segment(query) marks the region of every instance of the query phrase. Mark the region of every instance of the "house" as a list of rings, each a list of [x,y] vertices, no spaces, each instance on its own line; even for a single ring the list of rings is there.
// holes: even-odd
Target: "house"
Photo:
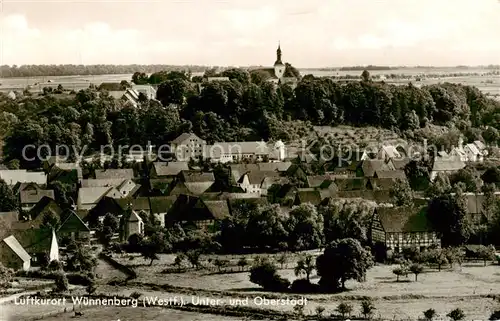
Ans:
[[[181,171],[176,180],[172,185],[169,195],[178,195],[182,194],[197,195],[201,195],[206,191],[214,184],[215,180],[214,174],[210,172],[188,171]]]
[[[479,151],[481,152],[483,156],[487,156],[488,154],[488,150],[486,145],[482,142],[478,140],[477,140],[473,142],[476,146]]]
[[[210,229],[218,221],[230,216],[228,201],[226,200],[204,200],[198,197],[186,195],[179,195],[179,196],[166,217],[166,225],[171,226],[176,223],[192,226],[201,229]]]
[[[155,100],[157,95],[157,91],[156,90],[153,86],[149,85],[134,85],[136,84],[132,85],[132,89],[136,91],[138,94],[138,95],[142,93],[148,100]]]
[[[95,172],[96,179],[132,179],[135,177],[134,172],[134,170],[130,168],[131,169],[96,169]]]
[[[20,202],[22,211],[28,211],[44,197],[48,197],[55,200],[54,190],[45,190],[39,185],[35,183],[18,183],[13,187],[13,192],[18,195]]]
[[[188,163],[184,161],[177,161],[173,162],[155,162],[152,166],[150,172],[150,178],[173,178],[177,176],[182,171],[188,171],[189,169]]]
[[[267,143],[262,141],[260,142],[218,142],[213,145],[206,145],[204,153],[204,158],[207,158],[214,162],[226,163],[231,162],[238,162],[243,160],[259,162],[263,162],[265,160],[273,159],[279,161],[284,161],[286,153],[285,146],[280,140],[274,143]]]
[[[70,184],[75,186],[79,186],[83,178],[82,167],[77,163],[56,163],[51,166],[47,179],[47,183],[49,184],[54,181],[57,181],[66,184]]]
[[[409,248],[415,246],[421,250],[432,245],[440,246],[440,240],[427,219],[426,213],[427,207],[414,208],[410,207],[377,207],[373,213],[369,231],[369,239],[374,244],[381,244],[385,245],[386,249],[390,250],[394,253],[399,253],[405,248]]]
[[[399,151],[398,151],[396,147],[391,145],[385,145],[380,148],[380,149],[377,155],[377,159],[386,161],[386,162],[393,159],[401,159],[405,156]]]
[[[141,217],[139,216],[137,212],[132,210],[126,219],[125,229],[125,233],[124,236],[126,240],[132,235],[136,234],[141,235],[145,234],[144,233],[144,223]]]
[[[241,179],[243,175],[253,171],[258,172],[268,172],[286,173],[293,164],[290,162],[274,162],[270,163],[245,164],[233,164],[229,165],[232,183],[235,184]]]
[[[483,153],[479,150],[476,144],[472,143],[470,144],[466,144],[463,148],[467,156],[467,160],[470,162],[483,162],[484,158],[482,157],[484,157]]]
[[[335,180],[332,176],[328,175],[316,175],[312,176],[307,176],[307,183],[308,187],[313,188],[320,188],[325,182],[326,181],[333,181]]]
[[[140,189],[141,185],[137,184],[131,179],[113,178],[108,179],[94,179],[82,180],[82,188],[93,188],[108,187],[112,187],[116,189],[120,193],[121,197],[133,197]]]
[[[26,251],[16,238],[12,235],[11,235],[1,240],[0,245],[0,261],[5,267],[10,268],[17,270],[22,270],[26,271],[30,269],[31,265],[31,257]]]
[[[90,229],[75,212],[70,210],[67,214],[66,218],[61,224],[57,232],[57,233],[61,239],[65,239],[65,241],[72,240],[82,242],[90,242]]]
[[[29,218],[30,218],[29,222],[31,227],[35,227],[39,228],[42,223],[43,217],[48,215],[56,217],[61,217],[63,211],[54,199],[55,198],[44,196],[33,206],[29,212]]]
[[[98,203],[100,199],[106,196],[114,198],[123,198],[123,196],[116,188],[112,187],[83,187],[78,190],[77,208],[80,210],[87,210],[87,211],[91,209]]]
[[[175,139],[170,143],[171,152],[175,155],[177,160],[182,161],[187,161],[190,159],[198,159],[203,157],[203,153],[206,147],[206,141],[200,138],[196,135],[192,133],[183,133]]]
[[[395,168],[392,162],[379,159],[368,159],[363,161],[362,161],[361,165],[362,175],[367,178],[372,177],[374,176],[376,171],[390,171],[395,170]]]
[[[267,189],[271,186],[276,183],[281,183],[283,178],[281,177],[279,172],[275,171],[250,171],[246,173],[238,180],[237,185],[238,187],[242,188],[245,193],[254,193],[259,195],[267,195]]]
[[[430,175],[430,180],[433,181],[439,173],[446,174],[444,175],[449,175],[458,171],[461,169],[465,168],[466,164],[462,161],[460,157],[456,156],[448,157],[438,157],[438,156],[434,158],[433,166]]]
[[[43,172],[29,172],[26,170],[0,170],[0,179],[4,180],[7,185],[14,186],[19,183],[35,183],[41,185],[47,184],[47,175]]]
[[[329,190],[320,190],[308,188],[298,188],[293,205],[299,205],[305,203],[310,203],[316,206],[324,204],[332,195]]]
[[[207,77],[203,78],[203,81],[209,82],[218,81],[228,81],[230,80],[229,77]]]

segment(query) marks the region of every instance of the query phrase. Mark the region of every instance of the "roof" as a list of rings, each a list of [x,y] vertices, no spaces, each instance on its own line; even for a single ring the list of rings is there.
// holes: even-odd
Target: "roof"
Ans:
[[[133,179],[134,177],[134,170],[132,169],[108,169],[104,170],[100,169],[96,169],[95,172],[96,179]]]
[[[371,186],[372,184],[373,189],[378,190],[384,190],[388,191],[394,186],[395,180],[396,179],[390,178],[370,178]]]
[[[364,160],[361,166],[365,177],[373,177],[376,171],[385,170],[395,170],[394,165],[390,162],[386,162],[385,160],[373,159],[366,159],[368,160]]]
[[[478,140],[477,140],[473,142],[481,152],[483,150],[486,149],[486,145],[482,142]]]
[[[375,176],[382,179],[385,178],[395,179],[406,180],[406,176],[404,171],[402,170],[381,170],[375,172]]]
[[[307,176],[307,182],[309,187],[320,187],[324,182],[328,180],[332,181],[333,180],[331,176],[329,175],[316,175],[314,176]]]
[[[193,133],[183,133],[180,135],[172,141],[171,140],[171,144],[175,144],[178,145],[183,143],[187,140],[189,139],[193,139],[202,140],[198,136]]]
[[[215,178],[213,172],[201,172],[197,171],[183,170],[180,174],[180,178],[182,182],[189,183],[210,182],[214,182]]]
[[[130,199],[124,198],[115,200],[122,208],[123,209],[127,209],[131,204],[132,210],[136,211],[147,210],[145,211],[150,211],[150,206],[149,199],[146,197],[139,197],[135,199]]]
[[[273,171],[286,172],[291,165],[292,163],[288,161],[286,162],[272,162],[258,163],[257,166],[259,170],[264,171]]]
[[[86,232],[91,230],[88,227],[77,214],[73,211],[69,211],[69,213],[67,217],[61,225],[58,230],[58,232],[67,232],[84,231]]]
[[[36,217],[43,211],[47,208],[51,208],[53,213],[57,215],[61,213],[62,211],[56,201],[52,198],[44,196],[38,201],[30,211],[30,214],[32,218]]]
[[[2,179],[9,185],[15,185],[18,183],[28,183],[33,182],[42,185],[47,183],[47,178],[45,172],[29,172],[25,170],[0,170],[0,179]]]
[[[427,219],[426,212],[426,207],[415,208],[407,207],[376,207],[376,213],[386,233],[387,232],[424,232],[433,231]]]
[[[356,177],[357,178],[337,178],[335,179],[335,183],[337,186],[339,191],[365,190],[366,188],[366,183],[367,185],[369,179]]]
[[[97,187],[117,187],[121,185],[124,182],[128,181],[128,179],[117,178],[101,179],[103,178],[99,179],[90,179],[82,180],[82,187],[84,188]]]
[[[168,211],[172,206],[177,198],[177,196],[160,196],[156,197],[150,197],[151,208],[151,212],[154,213],[167,213]]]
[[[13,211],[11,212],[0,212],[0,239],[2,239],[7,236],[6,234],[10,232],[12,230],[14,223],[18,221],[19,216],[18,212]]]
[[[253,142],[217,142],[212,145],[207,145],[205,148],[205,153],[206,157],[214,159],[220,158],[222,154],[234,154],[238,155],[243,154],[268,155],[272,149],[266,142],[262,141],[255,141]]]
[[[161,162],[154,162],[153,165],[157,176],[174,176],[178,175],[181,171],[185,170],[189,170],[188,163],[186,162],[167,162],[169,163]]]
[[[383,152],[390,158],[401,158],[402,156],[398,150],[393,146],[391,145],[381,146],[381,152]]]
[[[214,219],[219,220],[223,219],[230,216],[229,209],[227,201],[223,200],[204,200],[203,202],[209,211],[212,215]]]
[[[250,171],[241,178],[239,182],[241,183],[243,179],[244,176],[248,177],[249,183],[252,185],[262,185],[262,184],[266,178],[277,178],[281,176],[278,172],[270,171]]]
[[[119,194],[117,190],[112,187],[83,187],[78,190],[78,204],[96,204],[101,198],[105,196],[109,196],[111,197],[113,196],[109,194],[114,192],[115,191]]]
[[[435,157],[432,171],[457,171],[464,168],[467,165],[457,157]]]
[[[298,204],[306,203],[310,203],[314,205],[318,205],[326,198],[331,196],[330,191],[326,190],[304,189],[300,189],[297,191],[295,203]]]
[[[34,190],[25,190],[20,192],[20,198],[21,204],[31,204],[38,203],[43,197],[47,197],[52,199],[56,199],[55,198],[54,190],[47,190],[38,189]]]
[[[142,220],[142,218],[135,212],[137,211],[131,211],[131,213],[128,219],[128,222],[141,222]]]
[[[16,238],[12,235],[2,240],[5,244],[6,243],[9,248],[23,261],[27,261],[31,260],[31,257],[21,245]]]
[[[391,161],[393,165],[396,170],[403,170],[406,166],[411,160],[409,157],[405,157],[407,158],[395,159],[391,159]]]
[[[475,144],[466,144],[465,147],[469,149],[473,155],[482,155],[482,154],[479,150]]]

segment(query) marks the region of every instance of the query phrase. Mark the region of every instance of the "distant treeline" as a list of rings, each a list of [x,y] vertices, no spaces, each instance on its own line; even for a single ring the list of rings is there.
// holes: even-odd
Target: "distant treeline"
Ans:
[[[342,67],[322,68],[318,70],[325,71],[361,71],[366,70],[370,71],[385,70],[411,69],[431,69],[429,70],[446,69],[452,70],[461,69],[500,69],[500,65],[475,66],[463,66],[463,65],[451,67],[424,66],[385,66],[370,65],[366,66],[348,66]],[[313,70],[308,68],[305,70]]]
[[[0,67],[0,78],[25,77],[62,76],[85,75],[125,74],[132,74],[138,71],[145,73],[153,73],[161,71],[180,71],[189,70],[192,72],[203,72],[210,67],[202,66],[195,66],[187,65],[183,66],[165,65],[139,65],[135,64],[129,65],[75,65],[67,64],[65,65],[32,65],[12,66],[4,65]]]

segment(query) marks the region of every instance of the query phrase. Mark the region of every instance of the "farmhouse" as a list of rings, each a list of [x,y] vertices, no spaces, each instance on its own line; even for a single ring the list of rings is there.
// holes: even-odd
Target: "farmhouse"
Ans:
[[[374,212],[370,226],[370,230],[369,235],[370,239],[373,244],[379,243],[384,245],[387,249],[397,253],[401,252],[405,248],[415,246],[421,250],[432,245],[436,245],[440,246],[440,240],[431,227],[426,216],[426,207],[415,208],[407,207],[378,207]]]
[[[430,180],[433,181],[439,173],[447,175],[452,174],[462,169],[466,166],[464,162],[457,156],[447,157],[442,157],[436,156],[434,159],[433,167],[430,176]]]
[[[206,145],[206,141],[200,138],[196,135],[192,133],[183,133],[170,143],[171,152],[175,155],[177,160],[184,161],[191,159],[197,159],[203,156],[203,154]]]

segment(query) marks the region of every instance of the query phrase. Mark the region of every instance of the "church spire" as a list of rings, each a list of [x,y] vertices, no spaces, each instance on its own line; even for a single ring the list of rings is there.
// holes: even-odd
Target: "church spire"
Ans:
[[[281,49],[280,46],[280,41],[278,47],[276,54],[277,52],[277,59],[275,63],[275,65],[282,64],[283,64],[281,59],[282,55]]]

